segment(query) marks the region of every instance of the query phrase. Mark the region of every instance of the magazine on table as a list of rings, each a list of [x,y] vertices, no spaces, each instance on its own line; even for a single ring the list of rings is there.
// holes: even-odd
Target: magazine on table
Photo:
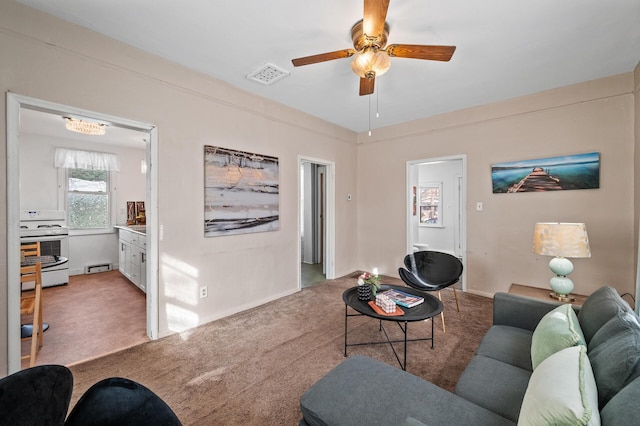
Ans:
[[[394,289],[390,289],[381,293],[387,296],[391,299],[398,305],[409,308],[413,307],[420,304],[424,302],[424,298],[422,297],[406,293],[399,290]]]

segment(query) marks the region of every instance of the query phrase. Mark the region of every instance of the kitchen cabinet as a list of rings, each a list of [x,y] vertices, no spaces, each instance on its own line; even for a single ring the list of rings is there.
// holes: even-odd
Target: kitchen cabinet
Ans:
[[[119,227],[119,271],[134,284],[144,292],[146,292],[146,235],[139,232],[130,230],[125,227]]]

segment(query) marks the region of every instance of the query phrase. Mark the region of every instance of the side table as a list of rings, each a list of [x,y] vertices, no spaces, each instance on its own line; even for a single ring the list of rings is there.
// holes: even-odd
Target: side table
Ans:
[[[509,289],[509,293],[521,295],[535,298],[545,300],[547,300],[558,301],[548,295],[553,291],[548,288],[540,288],[524,285],[512,283]],[[574,305],[581,306],[588,296],[573,293],[569,296],[576,299],[570,303]]]

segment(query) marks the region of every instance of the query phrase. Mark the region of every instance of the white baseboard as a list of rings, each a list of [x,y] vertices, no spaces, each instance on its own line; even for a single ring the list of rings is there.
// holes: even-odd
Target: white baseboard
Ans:
[[[466,292],[472,294],[476,295],[493,299],[494,295],[494,293],[490,293],[481,291],[467,289]]]

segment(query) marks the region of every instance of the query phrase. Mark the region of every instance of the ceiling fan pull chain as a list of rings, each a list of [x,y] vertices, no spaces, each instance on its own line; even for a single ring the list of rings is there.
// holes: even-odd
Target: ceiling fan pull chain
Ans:
[[[369,106],[369,110],[368,119],[369,125],[368,136],[370,136],[372,135],[371,128],[371,95],[368,96]]]
[[[378,89],[376,92],[376,118],[379,118],[379,98],[380,86],[378,82]]]

